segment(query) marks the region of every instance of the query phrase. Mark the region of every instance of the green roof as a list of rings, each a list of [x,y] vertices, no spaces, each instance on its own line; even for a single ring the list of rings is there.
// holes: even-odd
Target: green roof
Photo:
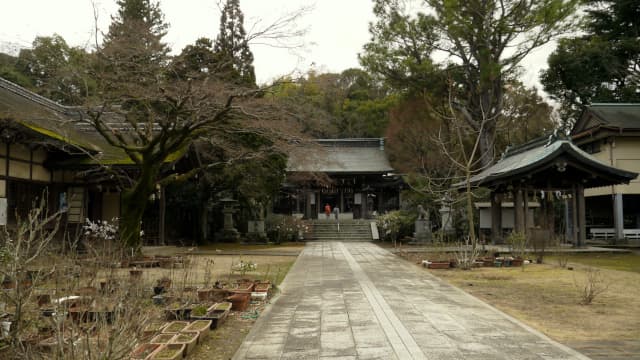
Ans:
[[[493,187],[515,183],[541,189],[560,189],[569,187],[573,184],[582,183],[586,188],[597,187],[626,183],[636,178],[638,174],[636,173],[616,168],[603,163],[582,150],[568,140],[554,140],[550,138],[547,143],[531,147],[525,146],[520,150],[516,149],[509,152],[498,162],[475,175],[471,179],[471,185],[478,186]],[[465,186],[464,181],[454,185],[459,188]]]
[[[55,163],[59,166],[82,166],[99,164],[110,165],[133,165],[134,163],[122,149],[111,145],[94,129],[85,126],[81,127],[77,126],[79,121],[85,115],[82,108],[64,106],[21,87],[4,79],[0,78],[0,119],[60,143],[61,147],[71,145],[89,154],[75,155]],[[187,148],[175,152],[165,159],[167,163],[176,161],[185,154]]]
[[[572,129],[572,135],[574,135],[599,128],[612,128],[618,130],[635,130],[640,129],[640,104],[632,103],[596,103],[587,107]]]

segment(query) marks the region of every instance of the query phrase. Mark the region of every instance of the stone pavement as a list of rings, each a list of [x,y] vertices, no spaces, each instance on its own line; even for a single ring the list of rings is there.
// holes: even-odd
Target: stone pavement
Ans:
[[[269,309],[263,313],[235,355],[234,359],[496,359],[589,359],[573,350],[553,341],[536,331],[468,294],[441,281],[427,272],[371,243],[309,242],[284,281],[281,295]]]

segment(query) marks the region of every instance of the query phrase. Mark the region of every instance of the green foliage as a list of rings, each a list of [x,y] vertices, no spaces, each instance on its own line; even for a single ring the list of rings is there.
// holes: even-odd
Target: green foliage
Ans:
[[[170,66],[169,76],[185,79],[202,79],[210,76],[214,76],[218,71],[218,58],[213,49],[213,40],[206,38],[200,38],[192,45],[188,45],[182,50],[181,54],[174,58]]]
[[[456,1],[424,0],[425,10],[416,12],[408,8],[406,2],[398,1],[376,0],[374,11],[379,20],[370,27],[372,41],[365,45],[365,52],[360,58],[363,66],[395,87],[413,92],[423,93],[429,104],[441,114],[462,117],[479,141],[482,166],[491,163],[494,157],[494,143],[498,120],[502,116],[505,82],[516,75],[520,61],[534,49],[546,43],[559,34],[570,30],[570,20],[578,0],[506,1],[484,1],[460,0]],[[431,55],[435,49],[444,52],[458,62],[435,66]],[[445,109],[437,108],[444,103]],[[454,107],[454,115],[449,107]]]
[[[119,9],[116,16],[112,18],[112,22],[106,35],[99,56],[100,62],[99,66],[100,78],[104,95],[108,98],[114,98],[119,100],[122,96],[131,96],[138,87],[153,86],[165,71],[165,66],[168,59],[169,47],[162,41],[168,28],[158,2],[150,0],[118,0]]]
[[[379,229],[381,229],[381,235],[383,240],[394,241],[405,236],[412,236],[414,229],[414,224],[417,216],[412,212],[401,211],[393,211],[380,215],[376,218],[376,222]]]
[[[435,48],[437,37],[435,29],[436,24],[433,18],[422,13],[418,13],[414,18],[408,14],[398,0],[394,1],[375,1],[374,12],[377,18],[376,22],[371,24],[369,28],[372,38],[370,43],[365,44],[363,53],[359,55],[361,64],[373,74],[379,76],[388,84],[396,89],[414,92],[422,92],[426,89],[432,89],[437,67],[430,58]]]
[[[255,73],[253,65],[254,58],[248,44],[247,35],[244,28],[244,16],[240,8],[239,0],[226,0],[220,19],[220,29],[214,45],[214,52],[218,58],[219,66],[219,72],[228,82],[247,87],[256,87],[256,82]]]
[[[309,72],[306,77],[294,82],[284,82],[275,88],[272,96],[284,102],[298,114],[304,132],[315,137],[381,137],[388,123],[390,109],[397,104],[397,95],[391,93],[387,87],[379,83],[367,73],[359,69],[348,69],[340,73],[327,73],[319,74],[313,71]]]
[[[640,102],[640,93],[637,89],[640,85],[640,44],[638,40],[640,32],[640,9],[635,1],[621,0],[584,0],[587,11],[583,29],[586,34],[571,38],[561,40],[557,48],[548,58],[549,68],[541,73],[541,79],[545,90],[562,103],[561,111],[565,122],[569,126],[575,121],[585,106],[595,102]]]
[[[309,228],[301,219],[291,216],[286,215],[270,214],[265,221],[265,228],[270,240],[278,244],[289,241],[300,240],[297,236],[301,233],[304,234],[308,232]]]
[[[506,242],[509,246],[511,254],[517,257],[524,258],[526,252],[527,240],[526,235],[522,232],[516,232],[514,231],[507,237]]]

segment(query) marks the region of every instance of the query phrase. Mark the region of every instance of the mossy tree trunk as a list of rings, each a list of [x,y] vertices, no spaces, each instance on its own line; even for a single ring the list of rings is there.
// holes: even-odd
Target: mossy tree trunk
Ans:
[[[141,225],[148,200],[155,190],[156,180],[160,172],[160,168],[156,165],[142,164],[140,177],[137,180],[135,186],[129,189],[123,190],[121,198],[121,216],[119,224],[120,235],[123,245],[127,248],[132,248],[134,253],[139,253],[142,244],[141,231]]]

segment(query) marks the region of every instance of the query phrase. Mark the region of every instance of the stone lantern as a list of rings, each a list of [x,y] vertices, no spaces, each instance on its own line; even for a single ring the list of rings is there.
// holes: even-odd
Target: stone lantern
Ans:
[[[237,211],[238,200],[227,197],[219,200],[223,207],[222,211],[224,216],[223,230],[222,235],[223,241],[232,241],[234,242],[239,240],[239,234],[238,230],[234,226],[233,214]]]

